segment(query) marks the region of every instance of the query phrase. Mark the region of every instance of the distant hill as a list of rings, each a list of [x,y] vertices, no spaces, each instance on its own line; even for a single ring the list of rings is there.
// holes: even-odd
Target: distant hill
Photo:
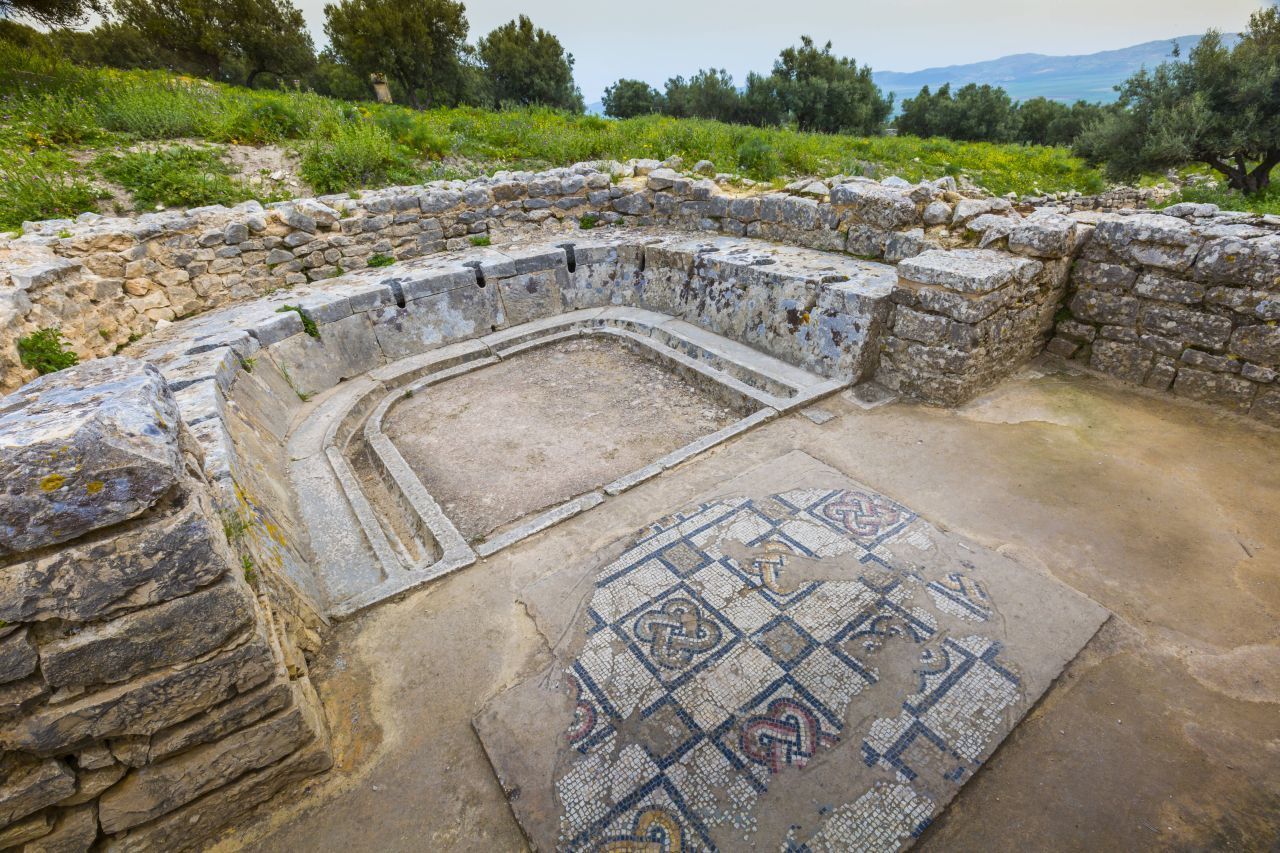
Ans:
[[[907,72],[879,71],[874,73],[875,80],[884,91],[895,93],[896,101],[915,96],[925,84],[934,89],[949,81],[954,89],[969,83],[986,84],[1003,87],[1017,101],[1041,96],[1067,102],[1078,100],[1110,102],[1117,96],[1113,88],[1143,67],[1151,68],[1172,58],[1173,43],[1177,43],[1184,58],[1202,37],[1195,35],[1148,42],[1124,48],[1083,55],[1053,56],[1032,53],[1011,55],[988,61]],[[1232,45],[1239,39],[1234,33],[1223,36]]]
[[[1152,68],[1172,58],[1173,46],[1176,42],[1184,58],[1203,36],[1192,35],[1147,42],[1129,47],[1083,55],[1053,56],[1033,53],[1017,54],[969,64],[930,68],[911,72],[875,71],[872,76],[883,91],[894,93],[896,105],[905,98],[914,97],[925,84],[934,89],[949,81],[954,89],[969,83],[986,84],[1003,87],[1014,100],[1025,100],[1040,96],[1066,102],[1080,100],[1110,102],[1117,98],[1114,88],[1143,67]],[[586,111],[591,114],[603,114],[603,103],[598,101],[587,105]],[[1225,34],[1224,39],[1230,47],[1239,40],[1238,34]]]

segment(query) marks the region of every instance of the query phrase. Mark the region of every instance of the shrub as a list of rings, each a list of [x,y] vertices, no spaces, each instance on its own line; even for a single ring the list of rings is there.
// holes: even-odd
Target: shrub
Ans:
[[[407,156],[399,149],[386,131],[374,124],[361,121],[339,123],[329,129],[324,138],[313,141],[304,149],[300,170],[302,176],[318,193],[332,193],[359,187],[373,187],[412,182],[417,175]]]
[[[593,229],[599,225],[600,221],[599,217],[595,214],[591,213],[586,213],[579,217],[579,225],[580,229],[587,230]]]
[[[367,261],[367,266],[377,268],[389,266],[395,263],[395,258],[385,254],[377,253],[370,256]]]
[[[17,348],[22,365],[35,370],[42,375],[52,373],[78,364],[78,357],[75,353],[64,348],[62,334],[58,327],[46,327],[38,330],[30,335],[18,339]]]
[[[305,120],[288,102],[276,97],[250,100],[236,104],[228,113],[224,123],[209,135],[214,141],[258,145],[303,137],[307,128]]]
[[[14,126],[18,133],[18,142],[30,148],[52,148],[79,145],[96,141],[102,134],[95,111],[84,97],[63,92],[43,93],[19,103],[17,107],[18,119]]]
[[[431,159],[440,159],[449,153],[450,145],[447,137],[434,131],[428,123],[420,120],[416,112],[400,109],[383,109],[374,114],[373,121],[387,133],[394,142],[407,148],[416,155]]]
[[[10,155],[0,154],[0,230],[17,229],[24,221],[68,217],[96,209],[97,200],[103,195],[100,190],[72,173],[73,164],[64,156],[55,152],[41,152],[27,153],[19,151]]]
[[[472,246],[480,247],[491,246],[491,238],[487,235],[481,235],[477,236],[474,236],[469,239]]]
[[[168,84],[142,83],[117,89],[104,95],[99,108],[99,119],[106,129],[130,134],[142,139],[167,139],[198,136],[203,126],[212,117],[217,97],[212,87],[202,94],[193,87],[174,82]]]
[[[132,152],[121,156],[104,154],[95,163],[104,176],[122,185],[132,193],[135,207],[140,210],[153,208],[157,205],[188,207],[212,204],[234,204],[254,196],[249,188],[231,176],[231,167],[223,161],[217,149],[171,146],[163,149]]]
[[[740,170],[752,178],[759,180],[771,180],[779,175],[781,168],[779,159],[773,147],[761,136],[752,136],[738,147],[736,155]]]

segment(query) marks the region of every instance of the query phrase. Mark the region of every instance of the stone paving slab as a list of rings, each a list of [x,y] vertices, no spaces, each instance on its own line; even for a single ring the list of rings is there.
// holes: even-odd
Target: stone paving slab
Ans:
[[[955,535],[939,531],[914,512],[797,450],[724,484],[694,505],[652,523],[633,538],[609,545],[588,564],[559,569],[522,591],[521,599],[554,652],[550,666],[494,697],[473,722],[525,834],[538,850],[894,850],[911,846],[1108,617],[1106,610],[1046,575]]]

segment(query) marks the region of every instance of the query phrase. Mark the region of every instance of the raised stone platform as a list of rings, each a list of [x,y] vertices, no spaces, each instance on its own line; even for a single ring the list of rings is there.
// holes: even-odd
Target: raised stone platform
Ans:
[[[1107,611],[1045,575],[926,523],[913,512],[797,451],[724,484],[695,505],[658,520],[597,558],[548,575],[520,595],[543,635],[555,639],[554,660],[546,669],[494,698],[474,724],[531,845],[540,850],[882,850],[906,847],[935,818],[1105,620]]]

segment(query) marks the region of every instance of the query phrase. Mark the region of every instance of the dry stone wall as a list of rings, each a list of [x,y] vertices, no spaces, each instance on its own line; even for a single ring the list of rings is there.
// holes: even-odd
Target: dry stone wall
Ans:
[[[1220,214],[1213,206],[1185,205],[1167,209],[1163,214],[1139,214],[1101,220],[1071,271],[1069,296],[1049,349],[1054,353],[1087,362],[1092,368],[1144,386],[1204,402],[1280,426],[1280,228],[1268,222],[1235,214]]]
[[[235,552],[226,534],[235,530],[215,509],[199,446],[180,418],[178,405],[157,367],[129,359],[105,358],[41,378],[4,399],[0,411],[0,788],[0,847],[30,850],[176,850],[199,845],[227,820],[295,779],[323,770],[330,764],[326,727],[299,653],[289,651],[288,633],[279,629],[271,603],[254,589],[252,567]]]

